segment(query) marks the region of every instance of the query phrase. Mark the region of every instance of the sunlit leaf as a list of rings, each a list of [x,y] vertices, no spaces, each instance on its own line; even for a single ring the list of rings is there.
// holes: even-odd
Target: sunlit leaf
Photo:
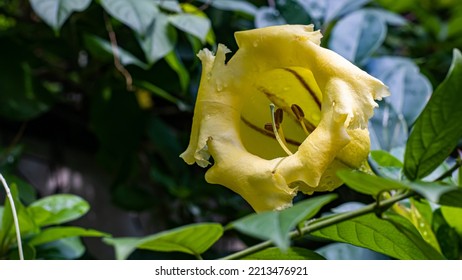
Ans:
[[[39,226],[43,226],[59,224],[74,220],[86,214],[89,210],[89,204],[85,200],[78,196],[70,194],[58,194],[56,195],[48,196],[36,201],[29,206],[28,209],[35,222]]]
[[[223,233],[223,229],[220,224],[210,223],[202,223],[200,224],[193,224],[162,232],[149,236],[141,238],[105,238],[104,240],[106,243],[115,247],[116,255],[117,259],[126,259],[136,248],[155,251],[170,252],[176,251],[198,256],[204,252],[218,240]]]
[[[462,81],[460,78],[462,75],[462,56],[459,50],[454,50],[452,65],[446,78],[438,87],[433,94],[427,105],[417,120],[411,133],[407,143],[404,164],[404,172],[406,176],[412,180],[421,178],[429,174],[446,159],[456,146],[458,142],[462,137],[462,127],[459,122],[462,118],[462,98],[460,98],[460,92],[462,88]]]
[[[92,0],[71,0],[73,1],[65,0],[30,0],[31,6],[37,15],[45,22],[57,32],[61,27],[70,15],[74,12],[79,12],[85,10],[90,4]]]
[[[336,198],[335,194],[329,194],[305,200],[296,204],[292,207],[281,211],[271,211],[254,214],[245,217],[231,223],[230,227],[231,227],[245,234],[264,240],[270,240],[283,251],[287,250],[290,242],[289,237],[289,232],[299,223],[314,216],[322,207]]]
[[[158,14],[159,10],[157,6],[153,1],[149,0],[101,0],[101,3],[105,10],[111,15],[128,26],[136,32],[141,36],[145,35],[149,27],[152,23]]]
[[[455,229],[459,235],[462,242],[462,208],[460,207],[456,207],[444,206],[442,207],[441,208],[441,212],[444,218],[448,225]]]
[[[31,245],[35,246],[55,241],[61,239],[65,238],[78,236],[83,237],[103,237],[109,234],[98,231],[91,229],[87,229],[79,227],[67,226],[69,227],[53,227],[47,228],[43,230],[38,234],[31,239],[28,243]]]
[[[420,235],[415,229],[411,230],[413,227],[408,221],[402,218],[399,223],[404,225],[397,228],[395,224],[387,220],[379,219],[374,213],[341,222],[314,232],[313,231],[312,235],[329,239],[335,241],[348,243],[353,245],[370,249],[397,259],[444,259],[444,257],[422,239]]]
[[[241,259],[248,260],[323,260],[326,259],[317,253],[310,250],[304,248],[292,247],[288,248],[285,252],[281,251],[278,247],[272,247],[274,248],[269,248],[247,256]]]
[[[358,192],[371,195],[376,198],[381,192],[386,191],[401,189],[406,189],[407,187],[401,183],[390,179],[376,176],[357,171],[341,170],[337,174],[345,183],[349,187],[353,189]]]

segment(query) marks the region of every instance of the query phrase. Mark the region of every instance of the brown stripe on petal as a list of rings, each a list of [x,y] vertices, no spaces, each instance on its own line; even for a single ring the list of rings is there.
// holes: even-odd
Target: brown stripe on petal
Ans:
[[[243,123],[250,128],[255,131],[265,136],[272,137],[270,138],[276,139],[274,133],[271,131],[269,131],[264,128],[262,128],[253,124],[248,120],[242,116],[240,118]],[[297,141],[290,139],[287,138],[285,139],[287,143],[292,145],[299,146],[301,145],[301,143]]]
[[[289,68],[284,68],[282,69],[294,75],[297,79],[308,92],[316,103],[321,110],[321,103],[320,101],[314,92],[309,85],[303,78],[301,75],[294,70]]]

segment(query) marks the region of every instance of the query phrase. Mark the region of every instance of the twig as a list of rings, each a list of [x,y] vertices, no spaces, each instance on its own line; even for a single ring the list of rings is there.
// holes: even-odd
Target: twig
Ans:
[[[131,75],[127,69],[121,64],[118,49],[118,45],[116,35],[111,24],[109,19],[106,13],[104,13],[104,19],[106,28],[111,44],[112,51],[114,59],[114,65],[119,72],[124,76],[126,82],[126,86],[128,91],[133,91],[134,87],[133,86],[133,80]]]
[[[380,202],[375,202],[354,211],[342,213],[328,218],[316,221],[316,220],[309,224],[297,230],[293,231],[289,234],[290,239],[293,240],[301,237],[310,233],[335,224],[367,214],[372,213],[379,211],[383,211],[387,209],[397,202],[415,195],[415,192],[407,192],[409,193],[402,194]],[[268,240],[255,245],[243,250],[227,256],[221,259],[224,260],[231,260],[240,259],[244,257],[260,251],[269,247],[274,244],[272,241]]]
[[[20,260],[24,260],[21,237],[20,232],[19,224],[15,206],[14,201],[9,188],[6,181],[1,173],[0,174],[0,180],[5,188],[6,194],[9,200],[11,208],[14,223],[16,234],[18,249],[19,256]]]

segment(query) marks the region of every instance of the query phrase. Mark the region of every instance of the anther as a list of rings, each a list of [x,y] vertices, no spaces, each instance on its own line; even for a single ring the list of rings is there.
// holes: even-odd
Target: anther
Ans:
[[[309,135],[310,134],[307,128],[306,128],[304,116],[305,116],[304,112],[301,107],[296,104],[292,104],[294,105],[291,105],[291,109],[294,114],[296,117],[302,128],[306,134],[307,135]]]

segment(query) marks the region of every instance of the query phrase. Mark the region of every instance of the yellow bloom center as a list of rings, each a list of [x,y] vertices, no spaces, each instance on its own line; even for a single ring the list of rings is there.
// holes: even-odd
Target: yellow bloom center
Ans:
[[[388,90],[382,83],[333,52],[319,46],[321,37],[320,31],[313,31],[313,26],[285,25],[245,31],[236,33],[239,50],[225,65],[225,54],[230,51],[223,45],[219,45],[216,55],[205,49],[198,54],[204,66],[195,109],[189,146],[181,156],[188,164],[196,163],[203,167],[208,166],[210,156],[215,162],[206,174],[206,180],[211,183],[221,184],[240,194],[257,211],[280,209],[290,206],[292,199],[298,191],[310,194],[316,191],[331,191],[342,184],[335,174],[340,168],[360,168],[369,154],[369,138],[367,123],[377,105],[373,100],[388,95]],[[274,107],[268,112],[270,103]]]

